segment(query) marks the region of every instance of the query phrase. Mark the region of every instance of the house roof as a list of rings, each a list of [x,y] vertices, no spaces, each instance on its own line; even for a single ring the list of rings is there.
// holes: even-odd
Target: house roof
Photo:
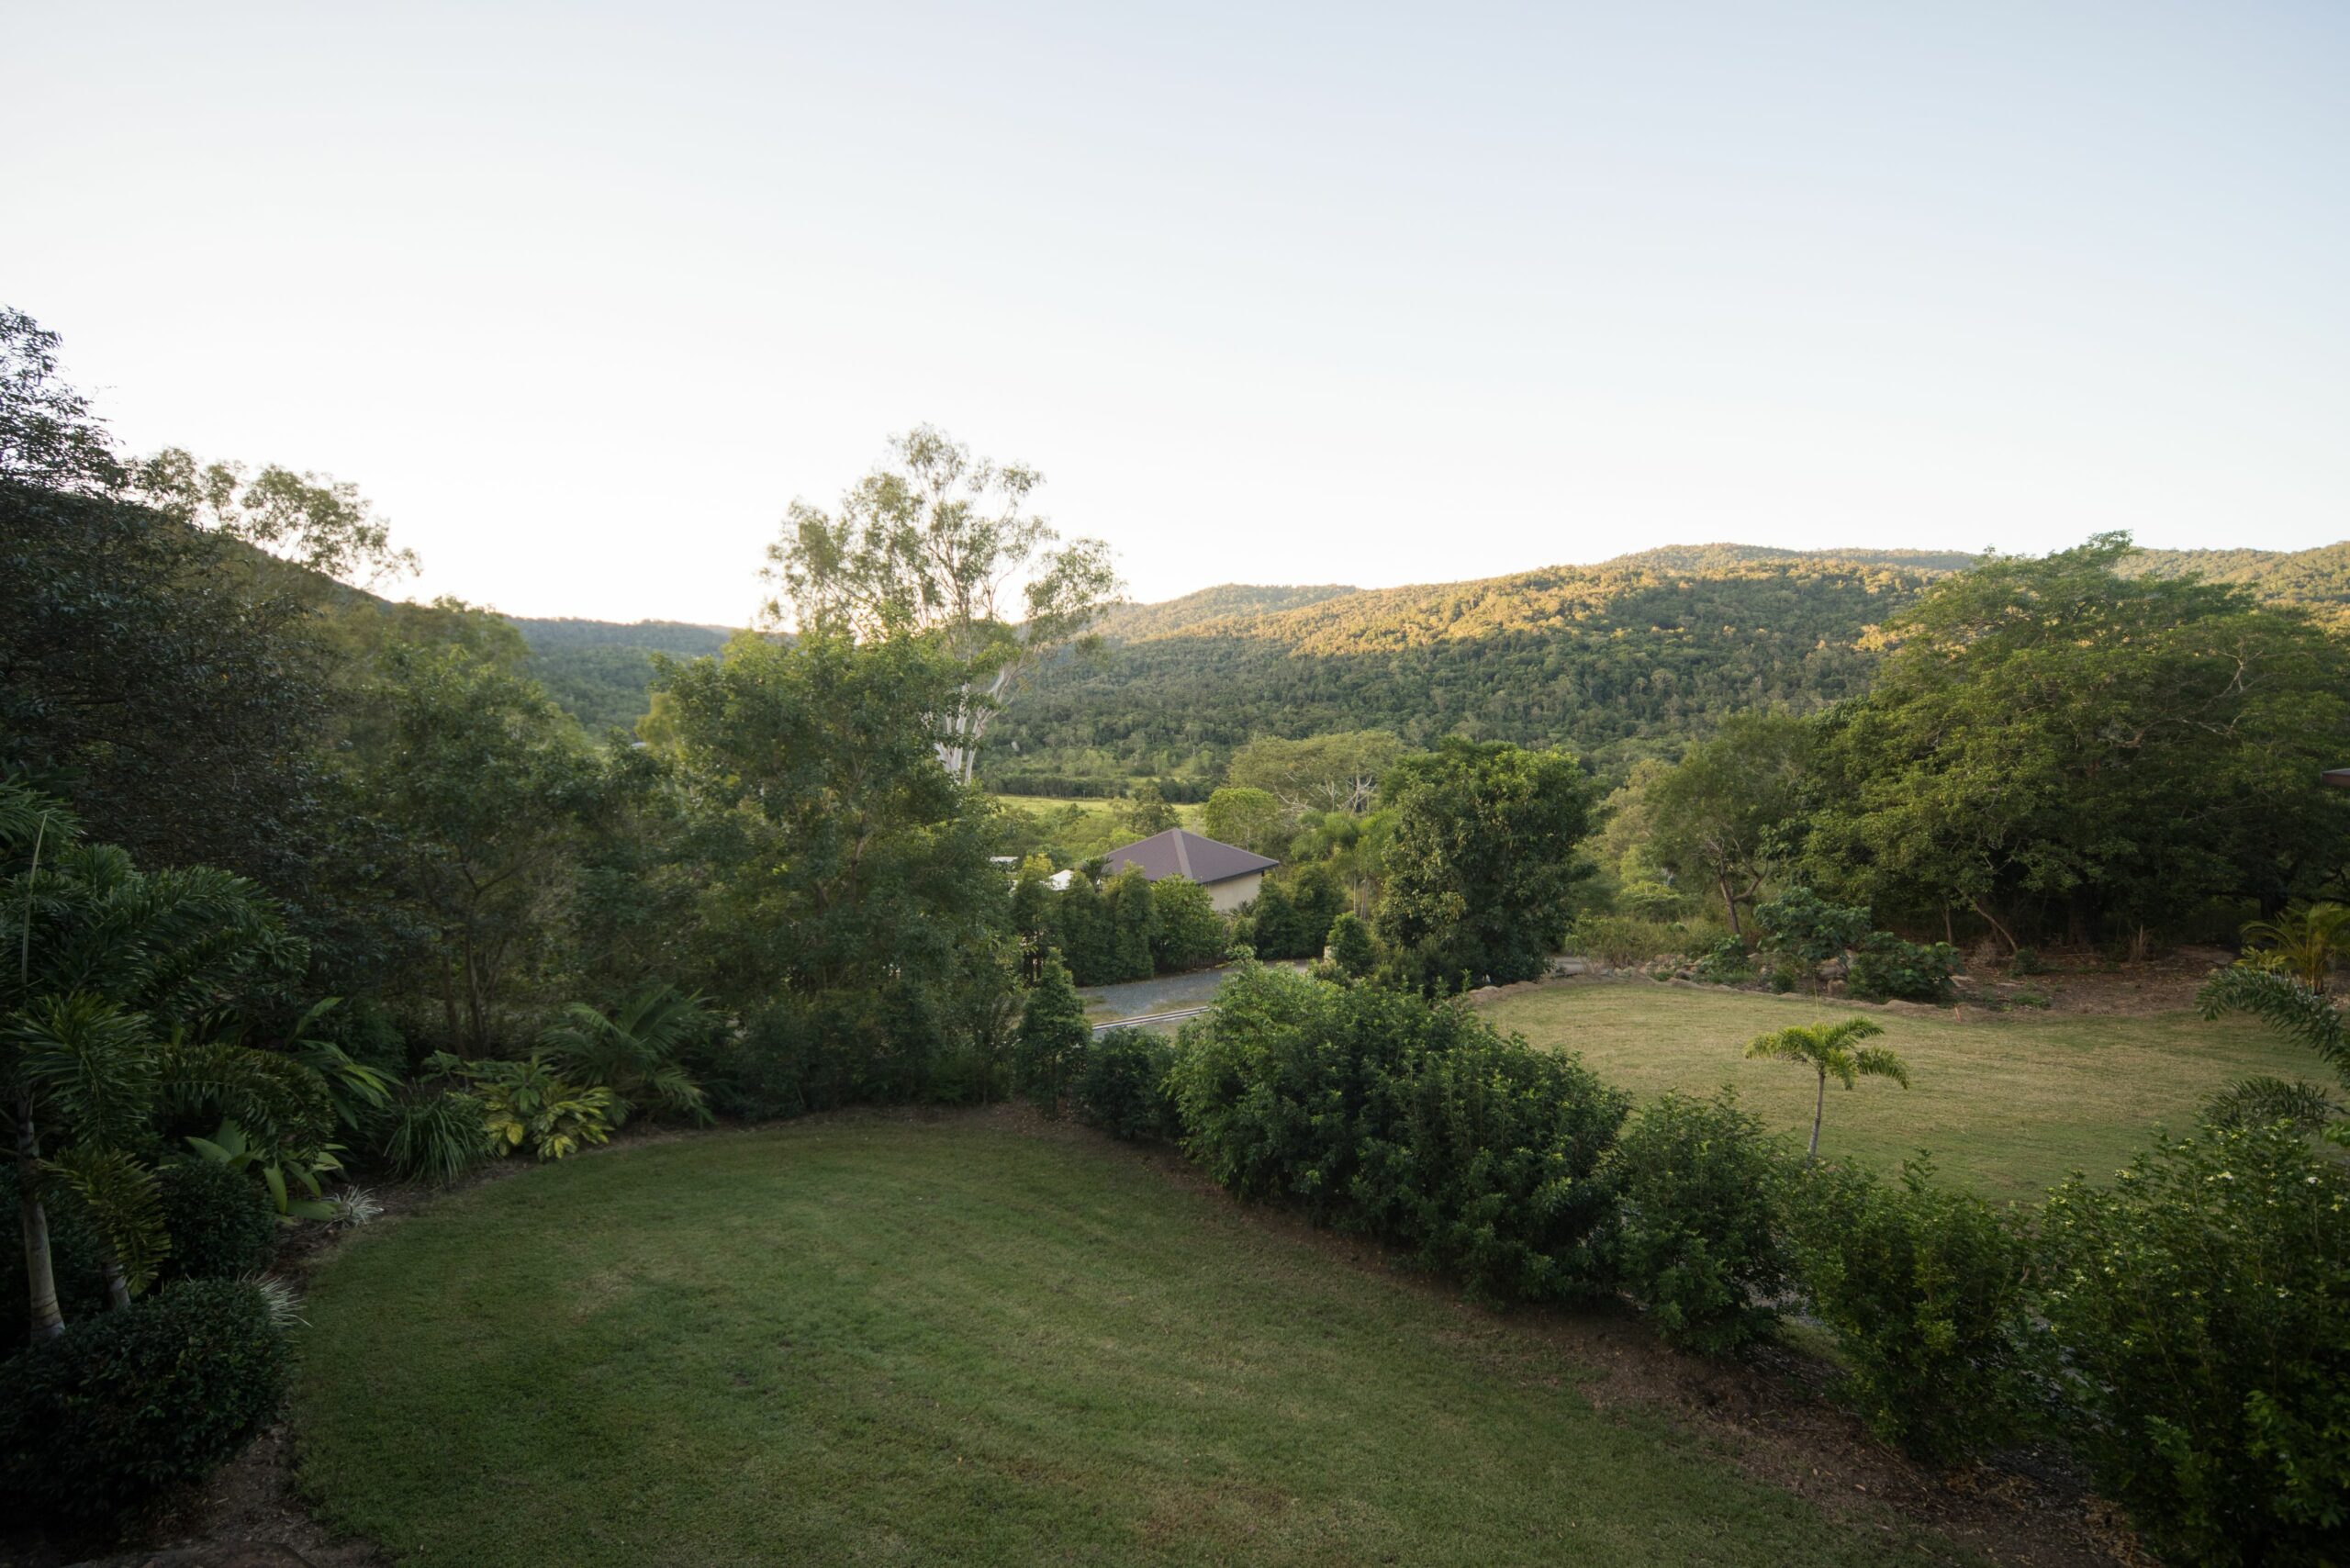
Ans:
[[[2327,770],[2322,776],[2322,781],[2329,785],[2344,788],[2350,788],[2350,767]]]
[[[1182,876],[1205,886],[1275,868],[1281,862],[1177,827],[1119,848],[1105,857],[1105,868],[1113,875],[1131,865],[1140,869],[1147,880],[1155,881],[1172,876]]]

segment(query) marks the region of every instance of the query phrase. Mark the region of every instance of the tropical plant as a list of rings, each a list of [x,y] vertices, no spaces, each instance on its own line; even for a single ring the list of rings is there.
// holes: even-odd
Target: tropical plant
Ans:
[[[563,1079],[543,1052],[523,1060],[463,1060],[442,1051],[426,1059],[427,1070],[464,1080],[481,1107],[482,1124],[493,1151],[500,1156],[526,1147],[541,1160],[561,1159],[589,1147],[609,1142],[616,1100],[613,1091],[600,1085],[584,1086]]]
[[[703,1092],[680,1063],[678,1055],[709,1030],[712,1022],[698,993],[684,993],[665,983],[645,990],[610,1014],[586,1002],[572,1002],[541,1039],[543,1053],[574,1082],[605,1086],[613,1093],[610,1124],[617,1129],[636,1109],[649,1109],[706,1124],[711,1118]]]
[[[2249,1013],[2315,1054],[2336,1076],[2334,1088],[2264,1075],[2238,1081],[2206,1103],[2205,1118],[2218,1126],[2239,1127],[2287,1120],[2305,1132],[2325,1129],[2334,1138],[2350,1137],[2350,1124],[2343,1120],[2350,1099],[2350,1024],[2330,998],[2288,975],[2236,965],[2216,972],[2198,994],[2201,1011],[2208,1019],[2230,1012]]]
[[[389,1127],[383,1145],[395,1171],[406,1178],[449,1186],[493,1155],[482,1098],[464,1090],[426,1083],[404,1089],[389,1109]]]
[[[278,1216],[288,1224],[300,1219],[327,1220],[335,1217],[335,1206],[324,1197],[321,1177],[341,1171],[341,1145],[326,1143],[298,1160],[274,1156],[252,1140],[235,1120],[224,1120],[210,1138],[189,1136],[185,1140],[200,1159],[239,1172],[251,1171],[259,1178]],[[308,1196],[296,1196],[292,1186],[297,1186]]]
[[[1863,938],[1853,950],[1847,979],[1847,992],[1853,997],[1872,1001],[1900,1000],[1938,1004],[1949,1002],[1954,993],[1953,979],[1962,966],[1956,950],[1950,943],[1918,944],[1886,932],[1874,930]]]
[[[1815,1070],[1818,1081],[1815,1108],[1806,1162],[1817,1161],[1827,1084],[1832,1075],[1848,1091],[1855,1089],[1860,1076],[1889,1077],[1907,1090],[1909,1081],[1907,1068],[1897,1054],[1885,1047],[1856,1046],[1856,1042],[1879,1036],[1885,1031],[1872,1020],[1854,1016],[1835,1023],[1791,1026],[1756,1037],[1744,1052],[1749,1059],[1776,1059],[1801,1063]]]
[[[1868,936],[1871,918],[1867,909],[1823,901],[1808,887],[1796,887],[1756,907],[1755,918],[1762,934],[1762,947],[1792,967],[1807,983],[1816,981],[1820,965],[1841,958]]]
[[[151,1281],[170,1246],[153,1171],[146,1157],[158,1115],[234,1115],[276,1159],[295,1164],[323,1157],[332,1111],[319,1075],[290,1058],[200,1031],[245,989],[292,972],[308,951],[286,934],[274,906],[242,879],[202,868],[141,874],[119,847],[79,843],[78,824],[52,803],[11,782],[0,789],[0,951],[13,950],[15,962],[0,969],[0,1089],[15,1109],[20,1214],[33,1334],[52,1336],[63,1327],[48,1243],[48,1202],[64,1194],[88,1211],[103,1240],[108,1295],[120,1307]]]
[[[2350,957],[2350,906],[2328,902],[2294,905],[2273,920],[2247,923],[2241,933],[2261,958],[2296,978],[2311,991],[2321,994],[2327,992],[2336,960]]]

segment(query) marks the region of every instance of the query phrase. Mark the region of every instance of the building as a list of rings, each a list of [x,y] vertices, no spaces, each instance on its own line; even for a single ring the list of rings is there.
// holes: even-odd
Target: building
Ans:
[[[2350,788],[2350,767],[2327,770],[2322,774],[2322,779],[2327,785],[2343,788]]]
[[[1139,869],[1147,881],[1181,875],[1209,890],[1214,906],[1220,913],[1230,913],[1256,898],[1265,874],[1281,862],[1177,827],[1119,848],[1105,857],[1105,876],[1114,876],[1130,866]]]

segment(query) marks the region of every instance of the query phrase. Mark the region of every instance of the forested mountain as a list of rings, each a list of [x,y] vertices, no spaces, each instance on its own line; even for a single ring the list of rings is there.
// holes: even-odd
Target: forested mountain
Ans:
[[[1938,577],[1968,567],[1975,557],[1953,553],[1856,549],[1814,552],[1718,544],[1663,548],[1594,566],[1556,567],[1483,580],[1373,590],[1214,588],[1166,605],[1124,608],[1104,623],[1102,652],[1056,666],[996,725],[990,771],[1035,776],[1206,775],[1250,736],[1378,727],[1423,744],[1448,734],[1572,745],[1613,772],[1639,755],[1671,752],[1730,713],[1775,708],[1804,711],[1859,692],[1875,664],[1861,639]],[[2246,586],[2265,599],[2305,606],[2333,625],[2350,623],[2350,543],[2301,553],[2143,551],[2131,569],[2167,577],[2189,571]]]
[[[586,620],[510,618],[531,651],[529,671],[561,706],[573,713],[592,734],[613,727],[627,729],[646,711],[655,652],[684,658],[714,655],[733,633],[727,628],[663,621],[614,623]]]

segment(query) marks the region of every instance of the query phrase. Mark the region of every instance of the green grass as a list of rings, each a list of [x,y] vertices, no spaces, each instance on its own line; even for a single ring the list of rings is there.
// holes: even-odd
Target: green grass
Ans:
[[[1671,1088],[1705,1094],[1727,1081],[1771,1125],[1807,1135],[1817,1080],[1796,1064],[1742,1059],[1746,1043],[1769,1030],[1868,1011],[1911,1070],[1911,1087],[1866,1078],[1850,1093],[1830,1082],[1821,1147],[1823,1156],[1851,1155],[1887,1168],[1926,1148],[1942,1172],[1996,1198],[2034,1198],[2076,1166],[2099,1178],[2126,1163],[2159,1122],[2184,1131],[2203,1098],[2236,1078],[2259,1073],[2307,1076],[2309,1057],[2245,1019],[2206,1022],[2188,1011],[2138,1018],[2024,1014],[1953,1020],[1841,1006],[1834,1002],[1629,982],[1556,985],[1500,999],[1484,1010],[1494,1024],[1540,1045],[1575,1049],[1600,1076],[1647,1097]]]
[[[1970,1560],[1875,1509],[1841,1518],[1751,1479],[1657,1417],[1595,1411],[1552,1342],[1414,1282],[1357,1265],[1111,1145],[1034,1137],[973,1117],[920,1125],[872,1117],[625,1147],[470,1190],[355,1238],[315,1275],[294,1419],[303,1484],[330,1522],[384,1542],[402,1562],[524,1565],[847,1562],[1852,1564]]]

